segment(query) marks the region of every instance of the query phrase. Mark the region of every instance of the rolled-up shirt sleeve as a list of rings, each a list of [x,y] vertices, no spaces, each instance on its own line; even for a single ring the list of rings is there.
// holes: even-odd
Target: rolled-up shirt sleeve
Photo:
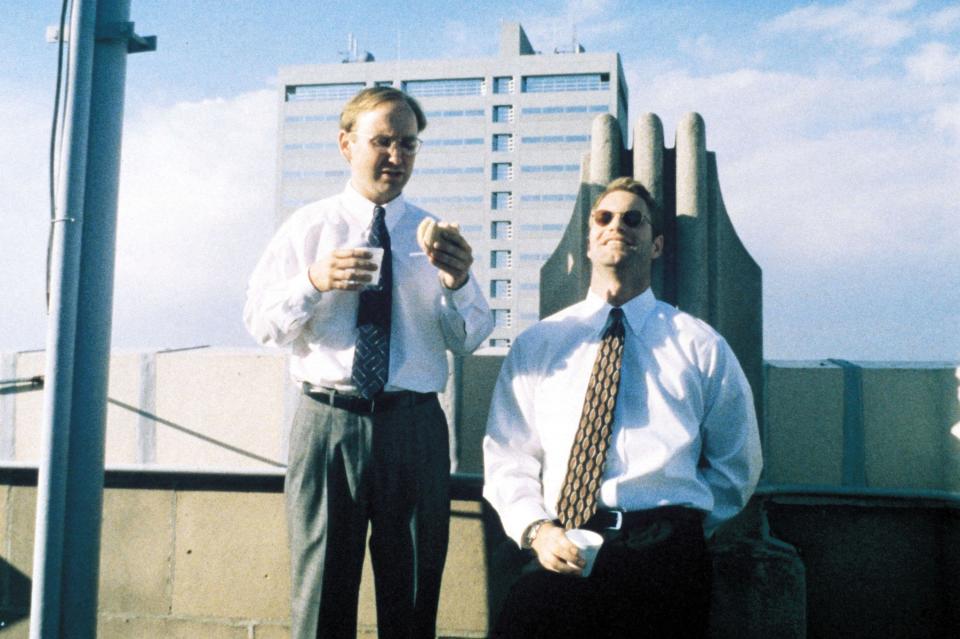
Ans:
[[[465,355],[474,351],[493,330],[494,324],[492,313],[478,285],[475,277],[471,273],[468,280],[460,289],[452,290],[440,285],[442,292],[440,314],[441,329],[446,347],[455,354]]]

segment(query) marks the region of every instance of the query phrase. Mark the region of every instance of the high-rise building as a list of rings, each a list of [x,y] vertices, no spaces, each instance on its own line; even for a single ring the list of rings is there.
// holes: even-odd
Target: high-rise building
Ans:
[[[605,112],[617,117],[626,140],[627,90],[617,53],[587,53],[575,42],[571,48],[543,54],[534,50],[519,23],[504,23],[497,57],[376,62],[372,55],[351,53],[343,63],[293,66],[280,68],[281,107],[278,142],[277,223],[302,205],[341,191],[349,176],[348,167],[337,151],[338,119],[343,103],[363,87],[388,85],[400,88],[417,98],[429,119],[413,176],[405,191],[405,197],[448,221],[457,222],[475,252],[473,271],[487,294],[497,322],[487,346],[508,346],[518,332],[539,318],[539,268],[555,248],[565,229],[579,186],[580,158],[589,148],[592,119]]]

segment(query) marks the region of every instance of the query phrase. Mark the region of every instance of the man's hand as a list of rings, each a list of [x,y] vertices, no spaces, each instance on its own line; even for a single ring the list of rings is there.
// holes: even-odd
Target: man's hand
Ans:
[[[315,288],[321,292],[327,292],[333,290],[342,290],[357,291],[372,280],[371,272],[376,270],[376,264],[370,260],[372,254],[364,248],[336,249],[329,255],[319,260],[310,266],[308,272],[309,279]]]
[[[430,246],[425,247],[430,263],[439,269],[442,284],[449,289],[460,289],[466,282],[469,275],[469,270],[473,262],[472,249],[456,227],[445,223],[439,223],[440,230],[438,239]]]
[[[532,549],[536,552],[538,559],[542,566],[548,570],[559,573],[576,575],[580,574],[585,563],[579,553],[579,549],[565,536],[563,528],[551,522],[546,522],[540,528],[532,542]]]

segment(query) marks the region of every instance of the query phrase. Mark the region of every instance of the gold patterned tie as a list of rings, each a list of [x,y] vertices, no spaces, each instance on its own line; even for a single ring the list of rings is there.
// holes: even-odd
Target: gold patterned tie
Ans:
[[[560,522],[566,529],[579,528],[595,513],[606,454],[611,436],[614,412],[620,377],[624,338],[623,310],[614,307],[610,313],[610,322],[604,334],[591,374],[584,402],[581,418],[571,451],[566,475],[558,500],[557,511]]]

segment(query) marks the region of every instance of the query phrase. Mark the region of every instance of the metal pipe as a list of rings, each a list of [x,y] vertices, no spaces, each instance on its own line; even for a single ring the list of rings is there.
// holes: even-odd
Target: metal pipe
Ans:
[[[95,0],[74,0],[70,44],[71,58],[70,91],[64,135],[69,142],[61,189],[65,221],[56,228],[53,261],[51,321],[47,342],[48,356],[46,379],[49,384],[45,400],[44,449],[38,484],[38,507],[30,638],[96,637],[106,406],[109,358],[121,132],[127,48],[133,31],[129,19],[129,0],[99,3]]]
[[[31,639],[57,637],[60,620],[67,458],[72,408],[72,384],[74,376],[74,350],[86,174],[88,130],[96,19],[96,0],[75,0],[72,8],[69,47],[69,80],[62,134],[67,143],[62,146],[64,155],[58,194],[59,207],[52,240],[49,320],[47,336],[43,436],[38,482],[30,630]]]

